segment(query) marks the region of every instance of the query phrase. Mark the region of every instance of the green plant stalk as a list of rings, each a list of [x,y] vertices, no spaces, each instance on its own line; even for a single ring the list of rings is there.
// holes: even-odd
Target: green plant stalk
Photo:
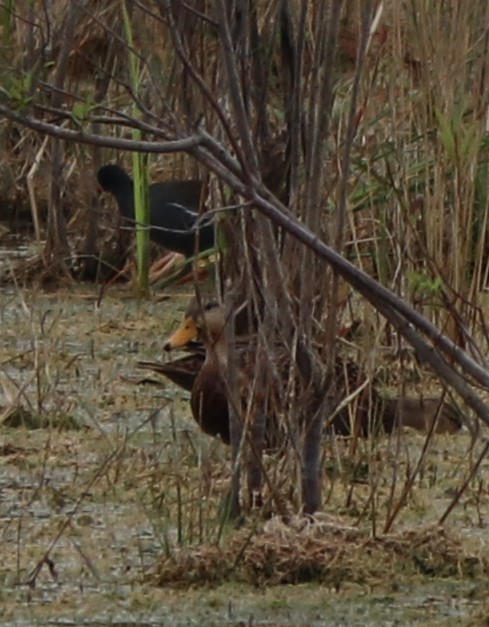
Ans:
[[[150,249],[149,230],[149,208],[147,170],[147,155],[139,153],[133,153],[134,204],[135,208],[136,230],[136,250],[137,278],[138,288],[141,294],[144,295],[149,293],[149,253]],[[133,131],[133,139],[141,139],[136,135],[142,135],[137,131]]]
[[[147,170],[147,155],[139,153],[133,153],[134,202],[136,226],[136,249],[137,279],[138,289],[141,295],[147,295],[149,291],[149,220],[149,212]],[[132,27],[126,5],[123,0],[122,7],[125,31],[129,49],[129,70],[131,86],[135,94],[139,91],[142,75],[139,64],[139,59],[134,50]],[[138,129],[134,129],[132,135],[134,140],[143,140],[143,133]],[[133,116],[138,117],[140,113],[135,102],[133,108]]]

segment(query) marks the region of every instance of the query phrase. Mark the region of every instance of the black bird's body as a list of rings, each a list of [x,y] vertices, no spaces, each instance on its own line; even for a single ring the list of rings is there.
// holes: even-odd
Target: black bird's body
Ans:
[[[156,183],[149,186],[149,211],[150,239],[168,250],[178,252],[188,257],[213,247],[214,243],[214,225],[212,221],[201,217],[196,211],[199,207],[202,189],[202,182],[195,180],[179,180]],[[106,165],[99,170],[97,176],[99,185],[103,190],[112,194],[115,198],[122,216],[129,224],[134,225],[135,221],[134,196],[133,182],[129,175],[120,167],[116,165]]]

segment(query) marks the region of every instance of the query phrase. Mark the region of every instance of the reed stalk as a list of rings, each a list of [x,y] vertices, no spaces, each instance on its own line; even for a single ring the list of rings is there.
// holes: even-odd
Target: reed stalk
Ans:
[[[134,200],[136,227],[136,246],[137,282],[139,294],[146,297],[149,293],[149,276],[150,254],[149,224],[150,218],[148,191],[148,178],[147,173],[148,155],[144,153],[132,152],[133,168]],[[127,49],[129,62],[129,73],[131,87],[135,95],[139,93],[143,75],[139,56],[135,50],[132,24],[125,0],[122,4],[124,27],[128,45]],[[132,131],[132,137],[136,142],[145,138],[141,129],[135,127]],[[141,116],[136,100],[132,106],[132,114],[137,119]]]

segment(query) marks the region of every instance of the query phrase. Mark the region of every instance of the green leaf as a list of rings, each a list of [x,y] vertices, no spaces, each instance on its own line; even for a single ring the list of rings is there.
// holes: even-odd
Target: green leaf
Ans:
[[[85,101],[78,101],[73,105],[72,110],[72,116],[74,120],[78,123],[82,123],[82,122],[86,121],[91,111],[93,106],[91,102]]]

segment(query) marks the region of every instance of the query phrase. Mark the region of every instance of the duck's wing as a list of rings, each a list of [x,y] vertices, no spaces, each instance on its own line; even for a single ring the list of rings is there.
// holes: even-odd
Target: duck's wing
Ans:
[[[204,361],[204,355],[197,353],[193,354],[167,362],[161,362],[141,361],[137,363],[138,367],[143,369],[152,371],[162,375],[183,389],[190,391],[192,390],[195,380],[201,368]]]

